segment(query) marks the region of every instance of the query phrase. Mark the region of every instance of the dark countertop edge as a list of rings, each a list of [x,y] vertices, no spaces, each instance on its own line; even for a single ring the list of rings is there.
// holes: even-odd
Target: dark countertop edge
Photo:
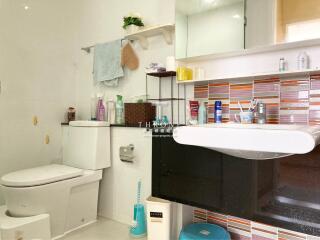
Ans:
[[[123,125],[115,124],[111,124],[110,127],[115,127],[130,128],[134,128],[149,129],[154,129],[154,127],[141,126],[131,125]],[[69,126],[69,123],[65,122],[61,123],[61,126]],[[181,126],[186,126],[184,125],[178,125]],[[160,128],[162,127],[158,128],[158,129],[162,129]],[[175,127],[177,126],[176,124]]]
[[[115,124],[111,124],[110,127],[121,127],[136,128],[148,128],[143,126],[139,127],[141,126],[137,126],[123,125]],[[62,121],[61,126],[69,126],[69,123],[65,122],[63,122]]]

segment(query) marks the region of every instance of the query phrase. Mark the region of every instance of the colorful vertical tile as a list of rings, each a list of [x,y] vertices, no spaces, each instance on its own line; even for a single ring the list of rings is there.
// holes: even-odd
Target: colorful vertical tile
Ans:
[[[309,99],[310,79],[290,79],[288,80],[281,80],[280,103],[280,124],[308,124],[309,108]]]
[[[279,107],[280,83],[280,79],[278,78],[270,78],[272,79],[256,80],[254,82],[254,86],[253,95],[255,99],[266,104],[267,123],[272,124],[278,124],[279,122]]]
[[[230,117],[229,117],[231,121],[235,121],[235,114],[237,114],[241,111],[238,105],[238,102],[240,102],[244,110],[249,108],[250,101],[252,100],[253,96],[253,83],[251,80],[250,82],[232,83],[230,83],[230,108],[229,106],[230,112]]]
[[[209,95],[208,94],[208,84],[196,84],[194,87],[194,98],[197,99],[208,99]]]
[[[214,122],[214,106],[216,101],[222,101],[222,122],[229,122],[229,85],[228,81],[223,83],[210,83],[209,86],[209,100],[208,117],[209,121],[207,122]]]
[[[312,236],[308,235],[310,236],[307,236],[307,240],[320,240],[320,237]]]
[[[301,233],[283,229],[272,226],[251,221],[218,213],[205,210],[197,208],[193,208],[193,223],[205,222],[218,225],[225,228],[230,234],[232,240],[320,240],[320,237],[313,236]]]
[[[277,240],[278,238],[278,228],[267,225],[254,222],[252,222],[251,225],[252,240]]]
[[[305,234],[300,233],[292,231],[281,229],[279,229],[278,232],[278,239],[281,240],[305,240],[307,239],[307,235]]]
[[[309,107],[309,123],[319,125],[320,123],[320,75],[315,75],[317,76],[311,76],[310,83],[310,88]]]
[[[222,227],[227,228],[228,217],[225,215],[213,212],[208,211],[207,214],[207,222],[210,223],[218,225]]]
[[[207,222],[207,211],[202,209],[196,208],[194,208],[193,211],[193,221],[194,223],[201,222]]]
[[[232,239],[235,240],[251,240],[251,221],[239,218],[228,216],[228,224],[227,229],[230,233]]]

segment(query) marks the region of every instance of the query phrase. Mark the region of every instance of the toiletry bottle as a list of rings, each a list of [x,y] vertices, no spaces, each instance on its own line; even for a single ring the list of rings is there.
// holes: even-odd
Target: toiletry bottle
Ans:
[[[283,72],[286,71],[286,62],[284,58],[280,58],[279,65],[279,72]]]
[[[298,61],[298,70],[305,70],[309,68],[309,58],[307,54],[305,53],[307,52],[301,52],[298,56],[297,63]]]
[[[99,120],[99,110],[102,102],[102,98],[100,97],[98,97],[96,108],[96,120],[100,121]]]
[[[117,95],[116,108],[116,124],[124,124],[124,106],[123,99],[121,95]]]
[[[222,102],[220,101],[216,101],[215,104],[214,116],[215,118],[215,123],[222,123]]]
[[[100,97],[98,101],[97,116],[97,121],[105,121],[105,109],[103,101],[102,97],[101,99]]]
[[[68,122],[73,121],[75,121],[76,117],[76,111],[74,107],[69,107],[68,110],[67,114]]]
[[[189,102],[190,106],[190,114],[191,118],[189,123],[192,125],[198,124],[198,117],[199,107],[199,103],[198,101],[194,101],[190,100]]]
[[[96,96],[93,95],[91,98],[91,120],[94,121],[97,119],[97,100]]]
[[[256,110],[257,108],[256,112],[257,122],[259,124],[265,124],[266,122],[266,104],[265,104],[261,102],[260,101],[257,105]]]
[[[115,124],[115,103],[111,98],[107,103],[108,118],[108,122],[111,124]]]
[[[198,123],[201,124],[206,124],[207,122],[207,110],[204,102],[201,102],[201,104],[199,108],[198,117]]]

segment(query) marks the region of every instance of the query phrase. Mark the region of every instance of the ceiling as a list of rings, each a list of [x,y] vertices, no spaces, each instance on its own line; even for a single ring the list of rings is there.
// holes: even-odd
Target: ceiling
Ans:
[[[224,6],[234,4],[240,2],[244,2],[244,0],[176,0],[176,11],[184,15],[191,15],[202,12],[210,10]]]

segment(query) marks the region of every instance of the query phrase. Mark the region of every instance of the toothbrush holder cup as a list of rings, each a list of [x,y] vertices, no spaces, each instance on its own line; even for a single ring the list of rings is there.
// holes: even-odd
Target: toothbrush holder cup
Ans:
[[[244,111],[246,112],[241,112],[238,114],[235,114],[235,121],[242,124],[252,124],[254,119],[254,115],[252,111]],[[240,116],[240,120],[238,116],[238,115]]]

